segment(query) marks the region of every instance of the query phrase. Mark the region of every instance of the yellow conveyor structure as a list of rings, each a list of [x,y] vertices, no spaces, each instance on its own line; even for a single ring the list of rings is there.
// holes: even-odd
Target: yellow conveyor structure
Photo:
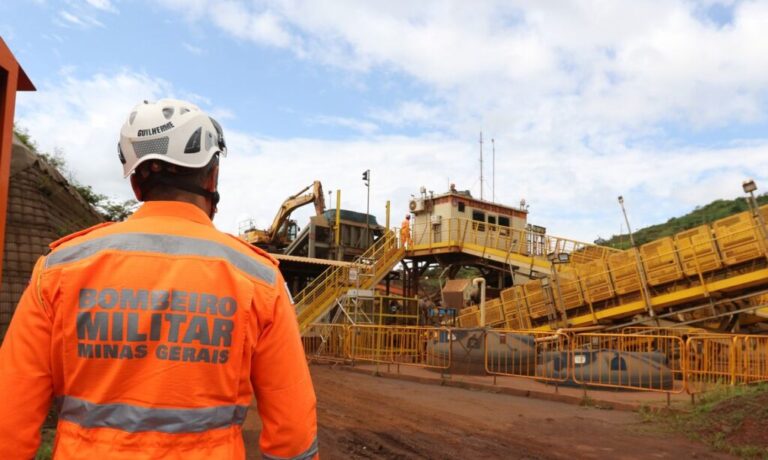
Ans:
[[[501,264],[531,280],[502,291],[500,298],[489,301],[486,306],[486,325],[518,329],[549,329],[637,323],[657,319],[669,322],[719,328],[735,317],[743,326],[768,321],[768,229],[760,225],[761,218],[751,212],[744,212],[624,251],[533,232],[455,218],[430,221],[427,226],[412,229],[413,241],[407,252],[399,245],[395,233],[390,231],[349,267],[331,267],[295,297],[300,327],[302,331],[328,311],[339,298],[353,289],[373,289],[402,259],[453,253],[460,253]],[[459,326],[477,326],[479,319],[477,306],[463,310],[458,318]],[[768,205],[758,209],[763,222],[768,221]],[[569,263],[560,263],[562,254],[569,254]]]
[[[709,225],[703,225],[628,250],[604,252],[601,257],[590,260],[574,256],[569,264],[556,265],[549,275],[503,290],[499,299],[486,304],[486,318],[494,318],[493,325],[517,329],[548,329],[636,323],[655,324],[655,320],[716,328],[733,327],[735,319],[745,326],[768,320],[768,229],[760,224],[768,221],[768,205],[759,208],[760,216],[748,211],[720,219]],[[458,319],[463,327],[477,324],[479,314],[475,307],[462,312]]]

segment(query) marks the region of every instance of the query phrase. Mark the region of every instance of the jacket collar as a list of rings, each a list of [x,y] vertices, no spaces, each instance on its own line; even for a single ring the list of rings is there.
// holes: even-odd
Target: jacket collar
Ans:
[[[214,226],[211,220],[205,213],[205,212],[195,205],[189,203],[177,201],[147,201],[129,218],[131,220],[149,217],[174,217],[188,220],[208,226]]]

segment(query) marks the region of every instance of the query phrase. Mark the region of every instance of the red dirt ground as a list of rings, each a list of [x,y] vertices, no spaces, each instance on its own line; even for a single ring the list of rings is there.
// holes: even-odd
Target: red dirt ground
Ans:
[[[725,438],[733,445],[748,445],[768,449],[768,392],[748,397],[735,398],[716,404],[708,415],[714,426],[709,427],[705,432],[725,434]]]
[[[322,459],[399,459],[404,458],[429,459],[476,458],[492,459],[609,458],[621,459],[672,458],[718,459],[730,457],[677,434],[671,434],[643,421],[639,415],[628,412],[604,410],[527,398],[381,378],[315,365],[312,373],[318,400],[319,436],[320,452]],[[260,426],[255,410],[251,411],[244,427],[244,438],[250,448],[248,458],[259,458],[256,448]]]

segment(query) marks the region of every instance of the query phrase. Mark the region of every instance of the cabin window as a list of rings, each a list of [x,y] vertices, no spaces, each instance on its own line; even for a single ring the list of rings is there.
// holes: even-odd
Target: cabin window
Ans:
[[[461,202],[459,202],[458,205],[458,212],[464,213],[465,211],[465,203]]]
[[[488,223],[494,225],[496,224],[496,216],[493,216],[489,215],[487,219]]]
[[[500,226],[509,227],[510,225],[510,221],[509,217],[501,216],[500,217],[499,215],[498,222]]]
[[[478,231],[485,232],[485,213],[483,212],[474,210],[472,213],[473,224],[473,228]]]

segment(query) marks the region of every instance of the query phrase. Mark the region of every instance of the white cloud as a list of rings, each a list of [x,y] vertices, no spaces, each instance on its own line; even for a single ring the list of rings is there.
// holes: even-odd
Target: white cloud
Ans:
[[[70,26],[75,26],[82,29],[87,29],[93,27],[99,27],[103,28],[104,24],[98,20],[90,16],[67,11],[61,10],[58,17],[59,19],[58,24],[65,27]]]
[[[550,137],[549,129],[608,134],[620,130],[644,129],[665,120],[703,128],[731,122],[752,122],[766,120],[765,100],[768,77],[768,44],[761,25],[768,22],[768,3],[742,2],[734,5],[733,23],[724,28],[698,17],[696,2],[657,0],[641,2],[629,0],[606,3],[599,0],[549,3],[537,1],[502,2],[490,1],[468,2],[381,2],[281,0],[250,2],[235,1],[213,4],[197,0],[192,8],[177,0],[163,0],[168,8],[198,11],[197,18],[208,17],[200,12],[211,11],[218,26],[237,38],[290,50],[300,58],[368,73],[380,68],[399,71],[433,87],[446,109],[455,114],[460,129],[462,119],[470,119],[477,128],[478,117],[495,117],[508,126],[512,120],[533,124],[533,134]]]
[[[117,11],[116,7],[112,3],[110,0],[85,0],[87,4],[95,8],[100,10],[105,11],[116,13]]]
[[[655,223],[717,198],[739,196],[741,179],[753,176],[763,188],[768,186],[768,138],[747,143],[723,137],[717,147],[685,145],[685,139],[667,139],[661,127],[668,123],[702,133],[725,126],[750,126],[768,119],[768,45],[764,24],[768,23],[768,2],[734,2],[732,19],[725,25],[702,19],[696,3],[680,0],[542,2],[538,0],[455,2],[438,1],[324,2],[297,0],[245,1],[161,0],[166,7],[185,16],[195,28],[210,22],[236,39],[287,51],[307,63],[332,66],[362,77],[379,72],[417,82],[424,96],[388,101],[361,114],[322,113],[310,117],[310,122],[346,127],[356,131],[351,138],[333,141],[303,138],[268,139],[255,133],[226,131],[232,154],[223,162],[220,226],[233,232],[241,218],[254,217],[265,227],[284,198],[318,178],[330,189],[343,188],[344,206],[363,210],[365,192],[358,173],[372,168],[374,208],[382,218],[384,199],[392,198],[394,210],[405,210],[408,196],[423,185],[438,192],[446,189],[449,181],[478,194],[477,131],[497,140],[496,200],[514,204],[524,197],[531,205],[531,221],[548,227],[552,233],[587,240],[617,232],[623,220],[615,198],[624,194],[633,227]],[[33,95],[19,95],[21,121],[43,146],[63,145],[82,180],[107,193],[129,193],[113,155],[119,124],[134,102],[180,91],[160,79],[127,71],[77,80],[71,75]],[[186,95],[225,120],[232,114],[204,96]],[[421,133],[407,136],[382,135],[393,130]],[[486,148],[486,177],[490,177],[490,148]],[[427,134],[437,128],[442,134]]]
[[[446,125],[445,115],[439,107],[426,105],[416,101],[407,101],[401,103],[393,109],[375,109],[370,114],[371,118],[375,119],[394,126],[402,126],[415,123],[430,126]]]
[[[496,194],[498,201],[515,204],[524,196],[531,205],[531,221],[547,226],[552,233],[584,240],[618,231],[621,218],[615,197],[624,194],[634,227],[650,224],[713,199],[740,195],[740,179],[751,176],[764,186],[768,185],[768,141],[720,150],[694,149],[661,150],[627,149],[612,157],[600,157],[585,149],[552,153],[532,144],[526,149],[511,149],[505,141],[497,139]],[[222,201],[217,226],[236,233],[240,221],[253,216],[261,227],[267,227],[282,200],[318,178],[328,191],[342,189],[343,207],[359,210],[365,209],[365,190],[359,174],[366,169],[372,169],[372,211],[383,222],[385,200],[392,199],[394,224],[399,221],[409,198],[422,185],[437,192],[445,191],[451,181],[461,188],[474,185],[473,192],[478,195],[477,146],[472,139],[453,139],[437,136],[382,136],[374,134],[353,140],[324,140],[304,138],[274,139],[228,129],[224,123],[231,154],[222,161],[221,180]],[[112,74],[101,74],[82,79],[69,75],[54,83],[43,83],[37,93],[19,94],[18,120],[45,151],[61,146],[77,179],[112,197],[130,198],[130,187],[123,178],[115,150],[121,124],[132,106],[140,100],[189,96],[162,79],[126,70]],[[486,148],[486,177],[490,180],[490,149]],[[302,226],[311,208],[297,213]]]
[[[337,126],[350,129],[361,134],[370,135],[376,133],[379,128],[375,123],[346,117],[326,116],[318,116],[308,119],[309,124],[314,124],[332,126]]]
[[[182,42],[182,47],[190,53],[194,55],[201,55],[205,52],[204,51],[203,49],[199,47],[186,42]]]
[[[126,199],[130,197],[130,189],[122,177],[121,166],[117,158],[116,146],[119,139],[119,129],[131,108],[143,99],[154,100],[174,93],[169,83],[142,73],[123,71],[112,74],[99,74],[83,79],[76,78],[69,69],[52,82],[37,82],[38,92],[20,93],[18,97],[17,122],[27,128],[42,150],[49,152],[60,147],[64,152],[70,169],[79,181],[91,185],[99,192]]]

